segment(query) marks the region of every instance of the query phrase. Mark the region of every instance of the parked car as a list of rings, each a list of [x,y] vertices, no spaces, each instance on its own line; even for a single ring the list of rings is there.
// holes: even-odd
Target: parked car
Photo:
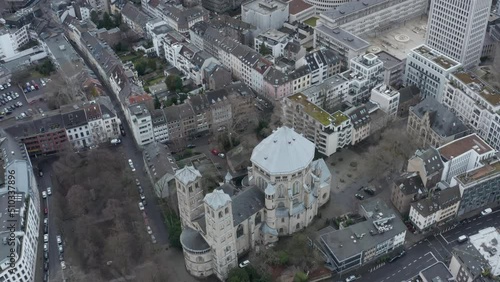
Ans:
[[[245,260],[238,265],[240,266],[238,267],[243,268],[249,265],[250,263],[250,261],[249,260]]]
[[[462,235],[458,237],[457,242],[459,243],[463,243],[467,241],[468,241],[468,236],[464,235]]]
[[[145,195],[141,193],[140,196],[141,201],[143,201],[143,204],[146,200],[146,199]]]
[[[135,181],[137,186],[140,186],[140,182],[139,179],[136,178]]]
[[[369,195],[373,195],[375,194],[375,190],[373,189],[368,187],[365,187],[364,186],[363,191]]]
[[[355,197],[360,200],[363,200],[364,198],[364,196],[360,194],[355,194]]]
[[[58,235],[56,236],[57,244],[62,244],[62,239],[61,235]]]
[[[147,226],[147,230],[148,234],[152,234],[153,233],[151,227],[149,226]]]
[[[47,260],[44,264],[44,269],[46,272],[49,268],[49,263]]]
[[[52,196],[51,187],[47,187],[47,193],[50,197],[51,194]]]
[[[59,243],[58,248],[59,253],[64,253],[63,245],[61,243],[60,245]]]
[[[44,214],[46,214],[47,216],[48,212],[48,208],[45,208],[44,210]]]
[[[194,148],[197,146],[193,144],[189,144],[185,147],[192,149],[190,148]]]
[[[491,213],[492,211],[492,209],[491,208],[487,208],[481,212],[481,216],[482,214],[483,216]]]
[[[42,197],[43,199],[47,198],[47,192],[46,191],[42,191]]]
[[[113,139],[109,142],[113,145],[116,145],[121,144],[121,139],[117,138]]]
[[[143,211],[144,210],[144,206],[142,202],[139,202],[138,204],[140,211]]]
[[[49,238],[48,234],[44,234],[44,243],[48,243]]]
[[[216,156],[218,156],[218,155],[220,152],[218,150],[214,148],[214,149],[211,150],[211,153]]]
[[[65,261],[61,261],[61,267],[64,271],[66,268],[66,266]]]
[[[221,158],[225,158],[225,154],[224,153],[220,153],[217,155]]]
[[[48,243],[44,243],[43,247],[44,251],[44,252],[48,252]]]
[[[348,277],[348,279],[347,277],[345,281],[347,282],[351,282],[356,280],[358,278],[356,276],[352,275]]]

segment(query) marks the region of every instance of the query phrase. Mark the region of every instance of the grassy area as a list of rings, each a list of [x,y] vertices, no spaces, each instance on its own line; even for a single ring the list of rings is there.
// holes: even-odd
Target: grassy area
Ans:
[[[306,24],[312,27],[316,27],[317,20],[320,19],[316,17],[312,17],[303,22]]]
[[[331,116],[325,111],[314,104],[308,101],[306,96],[301,93],[297,93],[287,98],[303,106],[303,110],[314,119],[316,120],[325,126],[327,126],[333,121]]]
[[[120,58],[122,61],[123,62],[131,61],[134,62],[140,58],[142,57],[142,55],[134,54],[136,55],[132,54],[128,53],[130,54],[125,54],[121,56],[120,57]]]
[[[161,82],[165,80],[165,76],[161,75],[159,75],[155,77],[147,81],[146,81],[145,85],[148,86],[154,85]]]

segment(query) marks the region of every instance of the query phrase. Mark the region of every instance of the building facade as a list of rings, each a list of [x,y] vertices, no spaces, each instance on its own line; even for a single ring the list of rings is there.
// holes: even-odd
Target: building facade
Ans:
[[[386,113],[390,116],[396,117],[398,112],[399,105],[400,93],[391,87],[384,84],[381,84],[371,90],[370,101],[376,103],[382,111]]]
[[[457,0],[432,0],[429,11],[428,30],[426,33],[426,44],[432,48],[459,62],[466,68],[477,66],[482,52],[486,29],[492,4],[492,0],[473,0],[469,1]]]
[[[284,2],[277,0],[254,0],[241,4],[241,17],[242,21],[250,24],[256,27],[262,31],[266,31],[270,29],[278,29],[282,27],[284,23],[288,20],[289,14],[289,6],[288,2]]]
[[[201,183],[202,177],[199,171],[193,167],[186,167],[176,171],[175,176],[180,215],[183,229],[180,239],[182,244],[186,267],[194,277],[206,277],[214,273],[220,280],[225,280],[230,269],[237,266],[238,256],[259,245],[267,245],[278,241],[280,236],[290,235],[308,226],[317,214],[318,208],[329,200],[330,193],[331,175],[323,160],[313,161],[314,153],[314,144],[289,128],[281,127],[255,147],[251,159],[252,166],[248,168],[250,186],[244,187],[242,191],[234,196],[234,186],[227,183],[204,196]]]
[[[405,81],[406,86],[413,85],[419,88],[422,96],[425,97],[431,97],[437,100],[437,102],[441,103],[444,95],[444,87],[449,74],[461,67],[461,64],[454,60],[424,45],[421,45],[411,50],[406,60]]]

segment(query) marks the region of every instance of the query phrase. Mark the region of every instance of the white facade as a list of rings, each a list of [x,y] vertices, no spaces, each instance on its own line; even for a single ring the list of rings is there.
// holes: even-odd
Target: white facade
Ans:
[[[318,25],[325,25],[331,28],[340,28],[355,35],[366,33],[382,27],[387,27],[397,22],[402,22],[425,13],[427,8],[428,0],[384,0],[380,1],[368,0],[363,1],[351,1],[334,9],[329,10],[321,13]]]
[[[458,187],[448,188],[449,189],[454,189],[452,193],[454,195],[448,199],[449,203],[442,203],[440,199],[423,199],[415,203],[412,203],[410,207],[409,218],[413,225],[417,227],[420,230],[426,230],[437,224],[439,225],[448,220],[455,217],[458,211],[460,204],[460,193]],[[440,194],[450,192],[450,191],[445,190],[440,192],[434,192]]]
[[[92,136],[90,132],[89,125],[85,124],[80,126],[70,128],[66,128],[66,133],[70,142],[72,143],[73,147],[77,148],[81,148],[86,147],[94,145],[93,144]]]
[[[7,61],[13,57],[15,57],[18,52],[19,54],[18,48],[29,42],[30,38],[27,24],[19,29],[15,30],[9,30],[5,28],[0,29],[0,60],[4,60]]]
[[[308,3],[314,6],[318,12],[321,12],[326,11],[332,8],[334,8],[350,1],[351,0],[305,0],[304,2]],[[307,19],[309,18],[304,18]]]
[[[373,88],[371,92],[370,101],[375,102],[379,107],[379,108],[390,116],[396,116],[397,114],[399,103],[400,93],[397,91],[386,85],[380,85],[380,86]]]
[[[277,30],[271,29],[265,32],[254,38],[254,45],[257,52],[261,52],[260,48],[262,43],[271,50],[272,56],[276,58],[282,56],[286,46],[290,40],[288,34],[286,34]]]
[[[286,2],[282,2],[278,0],[255,0],[242,4],[241,9],[241,17],[242,21],[251,24],[261,30],[264,31],[271,29],[278,29],[282,27],[284,23],[288,20],[289,14],[289,4]]]
[[[4,242],[0,250],[2,257],[0,264],[0,276],[3,281],[22,282],[35,282],[35,277],[37,258],[37,248],[39,244],[40,208],[40,202],[35,176],[29,162],[24,160],[14,160],[8,164],[5,171],[6,183],[8,183],[7,176],[9,171],[15,171],[16,184],[24,187],[19,187],[14,191],[10,189],[6,186],[0,189],[0,199],[1,207],[5,212],[2,218],[2,223],[5,228],[0,232],[0,236]],[[10,211],[12,205],[9,201],[13,198],[15,202],[14,211]],[[8,228],[13,225],[13,229]],[[15,191],[15,195],[11,194]],[[14,240],[10,239],[14,236]]]
[[[351,59],[349,69],[341,75],[348,80],[350,84],[350,89],[346,99],[348,102],[355,105],[368,100],[371,94],[371,89],[382,83],[384,79],[384,68],[383,63],[374,53],[370,53]]]
[[[343,102],[349,91],[349,81],[342,76],[337,74],[333,76],[326,79],[323,83],[312,86],[306,89],[302,90],[302,94],[306,96],[308,101],[316,105],[321,105],[326,108],[330,109],[335,107],[339,105]]]
[[[473,67],[478,65],[482,50],[492,2],[491,0],[432,0],[429,12],[428,29],[426,33],[426,44],[434,49],[459,62],[466,68]]]
[[[423,98],[430,96],[437,100],[440,104],[442,102],[446,80],[450,73],[454,72],[461,67],[461,64],[456,61],[425,45],[420,45],[410,51],[406,61],[405,80],[405,85],[414,85],[419,88]]]
[[[143,104],[138,105],[134,105],[129,107],[127,113],[127,119],[129,119],[129,124],[137,144],[141,146],[148,144],[154,141],[152,122],[151,116],[149,112]]]
[[[486,84],[471,73],[465,72],[456,72],[448,77],[449,79],[445,86],[445,92],[443,100],[443,104],[458,116],[464,123],[470,127],[482,138],[490,145],[500,151],[500,94],[494,89]]]

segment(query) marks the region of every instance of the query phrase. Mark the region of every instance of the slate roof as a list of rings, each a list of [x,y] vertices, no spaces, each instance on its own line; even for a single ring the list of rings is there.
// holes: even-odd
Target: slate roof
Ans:
[[[464,125],[460,119],[447,108],[443,105],[439,103],[431,97],[427,97],[417,105],[413,106],[410,110],[414,113],[420,118],[424,117],[425,113],[429,113],[430,117],[430,125],[431,129],[441,136],[444,137],[454,136],[454,135],[468,131],[468,128]]]
[[[415,157],[419,157],[422,161],[424,165],[427,175],[431,175],[443,169],[444,165],[440,154],[437,149],[431,147],[424,151],[417,151],[415,155]]]
[[[207,99],[210,104],[217,103],[217,102],[225,100],[226,98],[229,94],[227,90],[223,88],[223,89],[214,90],[206,93],[206,95]]]
[[[356,129],[361,127],[367,124],[371,121],[371,118],[369,113],[367,109],[364,105],[362,105],[346,113],[350,118],[353,125]]]
[[[208,101],[206,95],[202,94],[198,95],[192,96],[189,98],[189,103],[191,104],[195,114],[199,114],[205,112],[210,106]]]
[[[150,19],[147,14],[144,13],[137,7],[132,3],[131,2],[127,2],[121,11],[121,14],[129,19],[144,29],[146,24]]]
[[[66,129],[70,129],[76,127],[83,126],[81,125],[87,124],[87,120],[84,109],[77,109],[79,110],[75,110],[65,113],[62,114],[63,123]]]
[[[192,182],[196,180],[197,178],[201,176],[200,172],[195,168],[192,166],[185,166],[185,167],[176,171],[175,176],[179,181],[185,185],[187,185]]]
[[[184,247],[190,250],[197,251],[204,251],[210,249],[210,246],[198,231],[195,230],[188,227],[185,227],[182,232],[180,236],[180,241],[183,246]]]
[[[194,112],[190,104],[186,103],[175,106],[178,108],[179,114],[180,119],[184,119],[194,117]]]
[[[400,99],[399,104],[405,103],[406,102],[412,99],[416,96],[420,95],[420,90],[417,86],[413,85],[410,85],[406,87],[399,90],[398,90],[400,94]]]
[[[417,172],[404,172],[399,178],[395,180],[395,183],[397,187],[397,189],[401,190],[405,195],[413,195],[419,193],[423,193],[425,189],[425,188],[421,179]]]
[[[427,198],[419,200],[419,201],[411,203],[411,206],[417,211],[425,217],[426,217],[436,212],[441,209],[444,209],[459,202],[461,198],[459,186],[458,185],[453,187],[445,189],[444,190],[435,192],[433,195]]]
[[[202,51],[197,52],[191,60],[192,63],[200,68],[201,68],[206,60],[212,57],[212,56],[205,51],[202,50]]]
[[[475,278],[480,277],[483,269],[491,267],[488,262],[481,254],[473,244],[467,241],[466,243],[458,245],[454,247],[452,252],[454,256],[456,256],[464,269]]]
[[[256,146],[252,153],[251,162],[255,164],[264,170],[271,174],[288,174],[305,168],[312,162],[314,155],[315,145],[300,134],[299,134],[289,127],[280,127]]]
[[[273,67],[271,67],[271,69],[266,73],[265,78],[264,76],[265,81],[269,82],[274,85],[281,85],[289,81],[289,77],[282,72],[278,70]]]
[[[204,198],[204,202],[209,206],[215,210],[219,209],[225,206],[230,202],[232,201],[229,195],[223,192],[225,191],[222,190],[216,189],[212,192],[207,194]],[[234,215],[234,208],[233,210],[233,217]]]
[[[254,214],[262,210],[265,206],[265,195],[262,190],[255,186],[252,186],[241,192],[232,198],[233,225],[236,226]]]

